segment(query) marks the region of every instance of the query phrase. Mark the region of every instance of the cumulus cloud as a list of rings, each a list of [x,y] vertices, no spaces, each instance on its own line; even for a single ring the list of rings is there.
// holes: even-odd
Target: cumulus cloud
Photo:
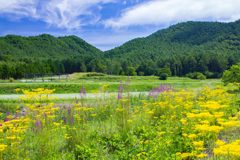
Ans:
[[[108,27],[119,28],[132,26],[153,25],[163,25],[167,26],[178,22],[194,20],[221,21],[225,21],[225,22],[237,20],[240,18],[240,0],[152,0],[145,2],[124,10],[121,15],[122,16],[112,19],[107,20],[103,23]]]
[[[101,9],[100,5],[106,3],[114,2],[116,0],[0,0],[0,15],[5,15],[17,18],[32,17],[30,18],[41,20],[51,25],[61,28],[71,29],[75,29],[79,28],[84,25],[88,25],[89,23],[93,23],[99,20],[100,15],[96,13]]]

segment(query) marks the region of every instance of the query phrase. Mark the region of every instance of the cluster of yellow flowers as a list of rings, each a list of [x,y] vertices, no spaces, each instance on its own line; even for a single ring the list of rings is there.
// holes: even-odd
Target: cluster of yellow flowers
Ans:
[[[213,151],[216,156],[222,156],[229,157],[229,155],[231,159],[239,159],[240,157],[240,140],[235,140],[235,141],[228,144],[227,144],[224,142],[220,140],[219,139],[216,143],[217,147],[216,148],[215,147]]]
[[[22,90],[18,89],[15,91],[25,93],[21,98],[24,108],[19,109],[15,114],[11,114],[4,116],[4,119],[0,120],[0,160],[3,153],[10,155],[17,155],[20,148],[18,148],[23,140],[25,139],[26,133],[28,130],[36,132],[41,131],[45,127],[49,128],[49,132],[55,132],[60,129],[66,140],[72,137],[67,134],[67,130],[76,130],[75,126],[68,126],[68,124],[82,124],[88,115],[91,117],[95,117],[97,114],[93,110],[93,108],[81,106],[81,104],[77,104],[67,107],[60,107],[51,102],[48,102],[52,99],[48,96],[54,92],[54,90],[51,90],[42,88],[30,90]],[[0,116],[4,114],[0,113]]]
[[[54,92],[54,90],[46,89],[42,88],[38,88],[36,89],[28,90],[22,89],[24,90],[21,90],[24,95],[25,96],[21,96],[20,99],[23,101],[31,101],[33,102],[45,100],[51,98],[48,96]],[[18,89],[15,90],[17,93],[21,91]]]
[[[12,115],[8,113],[4,118],[5,119],[0,120],[0,154],[4,152],[13,151],[17,152],[19,149],[19,145],[24,138],[25,136],[26,131],[38,120],[36,119],[41,119],[41,115],[53,115],[55,111],[59,109],[60,108],[54,108],[52,103],[49,104],[40,108],[38,107],[40,103],[31,104],[33,103],[26,103],[24,108],[17,110],[15,114],[13,115]],[[26,101],[31,102],[40,98],[41,96],[46,95],[53,93],[53,90],[44,89],[42,88],[38,88],[40,89],[35,89],[31,91],[27,90],[22,90],[24,94],[24,96],[22,96],[22,100]],[[20,89],[16,89],[17,93],[21,91]],[[4,113],[0,113],[1,116]],[[13,153],[16,154],[18,153]]]
[[[1,126],[0,127],[0,152],[1,152],[5,151],[8,147],[9,145],[13,150],[13,148],[17,148],[21,141],[23,139],[25,135],[24,134],[27,129],[28,129],[29,123],[32,121],[28,118],[26,117],[20,117],[14,118],[13,116],[9,115],[10,116],[6,116],[5,121],[0,121]]]
[[[188,157],[194,157],[194,152],[197,153],[195,157],[199,158],[203,158],[209,156],[213,156],[205,153],[211,153],[211,149],[203,148],[207,145],[208,137],[211,137],[211,139],[217,139],[221,133],[227,132],[232,130],[235,128],[240,127],[240,122],[239,117],[232,115],[237,115],[237,113],[231,114],[229,113],[233,107],[232,104],[234,97],[235,96],[227,93],[222,89],[218,88],[214,90],[210,90],[210,88],[205,88],[201,93],[198,98],[197,103],[187,110],[185,110],[186,114],[185,118],[182,119],[181,122],[183,126],[183,130],[189,133],[186,138],[191,139],[193,146],[194,146],[192,152],[187,155],[186,154],[180,154],[181,158]],[[216,144],[217,148],[214,148],[213,151],[214,156],[225,156],[236,157],[240,158],[239,141],[228,144],[223,143],[218,147],[220,139]],[[196,141],[197,139],[202,141]],[[202,150],[202,153],[198,152]]]
[[[173,121],[181,124],[182,136],[186,144],[187,145],[191,146],[187,153],[186,151],[177,152],[176,155],[179,159],[198,158],[204,158],[210,156],[217,156],[222,155],[227,156],[237,156],[237,152],[239,147],[238,141],[232,143],[219,146],[212,144],[213,147],[216,146],[217,148],[209,148],[209,141],[215,140],[219,137],[220,133],[230,132],[236,128],[240,127],[239,113],[233,109],[233,102],[235,97],[236,96],[228,93],[220,87],[213,89],[206,87],[201,91],[196,94],[196,92],[192,91],[169,92],[163,93],[160,97],[160,101],[155,101],[151,103],[143,103],[149,109],[145,109],[146,112],[153,111],[152,115],[156,117],[156,114],[164,114],[161,116],[161,120],[166,121]],[[238,154],[238,158],[240,158],[240,154]]]

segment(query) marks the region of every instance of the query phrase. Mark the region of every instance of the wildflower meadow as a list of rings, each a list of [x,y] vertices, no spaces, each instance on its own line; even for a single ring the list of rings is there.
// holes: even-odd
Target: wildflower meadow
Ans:
[[[81,99],[76,99],[70,105],[62,106],[53,103],[54,97],[49,97],[55,91],[42,88],[30,90],[16,90],[25,94],[19,99],[19,105],[15,113],[0,113],[0,159],[12,160],[29,159],[70,159],[169,159],[210,159],[215,160],[236,159],[240,159],[240,121],[239,102],[236,95],[229,93],[221,87],[217,87],[213,89],[205,87],[198,91],[186,90],[174,90],[174,87],[167,85],[163,85],[151,91],[148,95],[140,97],[132,96],[129,94],[123,94],[124,86],[120,83],[118,97],[104,97],[96,99],[92,101],[86,99],[84,95],[86,91],[84,87],[81,88]]]

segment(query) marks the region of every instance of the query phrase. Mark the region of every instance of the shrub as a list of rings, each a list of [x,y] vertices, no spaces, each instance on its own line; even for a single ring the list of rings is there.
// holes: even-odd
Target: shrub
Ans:
[[[144,76],[144,72],[139,72],[138,75],[140,76]]]
[[[221,77],[221,73],[215,72],[211,72],[207,71],[203,73],[205,74],[204,75],[208,78],[220,78]]]
[[[10,77],[9,80],[10,83],[14,82],[14,78]]]
[[[166,68],[161,68],[157,70],[156,74],[157,76],[161,76],[161,74],[167,74],[167,76],[171,76],[171,71],[169,67],[164,67]]]
[[[168,74],[166,73],[162,73],[159,77],[160,80],[167,80]]]
[[[206,79],[206,76],[201,73],[198,73],[197,75],[197,79],[204,80]]]
[[[206,76],[199,72],[192,72],[194,73],[190,73],[186,74],[186,76],[192,79],[194,79],[205,80],[206,78]]]
[[[132,76],[136,76],[137,74],[134,67],[128,67],[127,70],[127,75]]]
[[[239,65],[234,65],[228,70],[227,70],[223,73],[222,80],[224,83],[226,85],[230,83],[240,83],[240,65],[238,64]]]

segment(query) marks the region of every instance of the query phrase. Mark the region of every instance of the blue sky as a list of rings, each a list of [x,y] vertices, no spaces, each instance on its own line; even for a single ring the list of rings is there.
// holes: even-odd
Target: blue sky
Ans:
[[[240,0],[6,0],[0,0],[0,35],[3,36],[8,34],[12,34],[28,36],[37,35],[45,33],[57,36],[76,35],[82,38],[91,44],[103,50],[107,50],[120,45],[127,41],[137,37],[144,37],[158,30],[180,22],[189,21],[211,21],[230,22],[240,19]]]

